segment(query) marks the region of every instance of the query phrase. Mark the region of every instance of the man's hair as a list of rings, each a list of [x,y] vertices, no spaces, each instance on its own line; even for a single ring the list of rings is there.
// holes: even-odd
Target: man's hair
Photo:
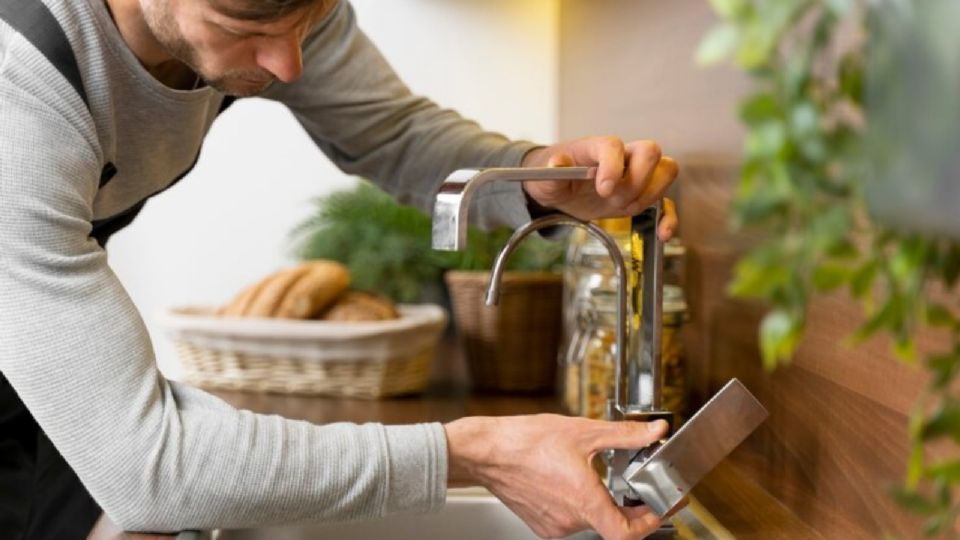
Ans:
[[[257,21],[269,21],[278,19],[298,10],[312,6],[318,6],[326,4],[333,4],[338,0],[209,0],[218,11],[235,19]]]

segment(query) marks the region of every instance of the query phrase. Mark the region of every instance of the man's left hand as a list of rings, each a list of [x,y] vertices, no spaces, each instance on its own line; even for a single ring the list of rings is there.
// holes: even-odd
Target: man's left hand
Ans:
[[[528,196],[541,206],[558,210],[583,220],[637,215],[660,198],[678,175],[678,166],[671,157],[662,156],[658,143],[645,140],[626,143],[615,137],[588,137],[533,150],[524,157],[522,167],[597,166],[595,184],[581,181],[524,182],[523,187]],[[665,198],[663,215],[658,230],[659,237],[666,242],[677,229],[678,219],[673,202]]]

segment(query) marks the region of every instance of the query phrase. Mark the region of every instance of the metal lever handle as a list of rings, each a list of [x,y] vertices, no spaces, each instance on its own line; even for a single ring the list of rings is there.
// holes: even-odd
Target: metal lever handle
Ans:
[[[631,219],[632,241],[638,237],[642,242],[642,282],[640,307],[636,305],[636,294],[633,299],[633,310],[642,317],[637,352],[640,362],[630,362],[628,376],[620,378],[616,403],[622,412],[660,411],[662,406],[661,335],[662,331],[663,275],[663,242],[658,238],[657,229],[663,210],[662,199]],[[645,389],[649,392],[649,401],[644,400]],[[643,373],[649,374],[649,381],[643,380]]]
[[[538,168],[508,168],[460,169],[449,175],[440,187],[434,205],[432,235],[434,249],[459,251],[466,246],[467,236],[467,214],[473,197],[477,190],[488,183],[497,182],[549,181],[564,180],[595,180],[597,167],[540,167]]]

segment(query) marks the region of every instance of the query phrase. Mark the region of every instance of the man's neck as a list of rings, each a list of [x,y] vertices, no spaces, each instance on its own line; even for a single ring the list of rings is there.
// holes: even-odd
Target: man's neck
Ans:
[[[189,89],[197,86],[197,78],[195,73],[169,53],[156,38],[147,23],[138,0],[104,0],[116,26],[127,45],[145,68],[160,82],[170,87],[178,89]]]

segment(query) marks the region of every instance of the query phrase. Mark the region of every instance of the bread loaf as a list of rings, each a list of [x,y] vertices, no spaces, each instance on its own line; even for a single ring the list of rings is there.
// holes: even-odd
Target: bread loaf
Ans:
[[[240,292],[232,301],[218,311],[222,315],[246,317],[307,319],[316,316],[332,304],[337,297],[348,288],[350,280],[349,272],[343,265],[334,261],[316,260],[306,262],[291,268],[279,271]]]
[[[399,314],[391,301],[369,293],[358,291],[349,291],[340,296],[337,300],[322,317],[323,320],[336,321],[360,321],[389,320],[399,318]]]

